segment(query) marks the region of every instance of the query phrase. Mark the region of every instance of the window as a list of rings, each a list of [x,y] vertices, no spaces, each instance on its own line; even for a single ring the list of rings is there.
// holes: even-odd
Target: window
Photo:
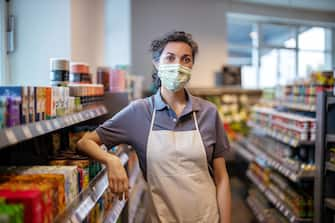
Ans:
[[[6,84],[5,83],[5,71],[4,62],[6,54],[5,53],[5,38],[4,40],[5,34],[5,6],[5,2],[4,0],[0,0],[0,85]]]
[[[242,86],[246,88],[271,87],[278,85],[284,85],[291,81],[297,77],[305,77],[315,70],[325,70],[333,68],[332,57],[334,48],[332,47],[333,31],[330,29],[322,27],[317,27],[293,24],[283,24],[267,23],[256,21],[237,19],[235,15],[231,20],[228,15],[228,63],[231,65],[238,65],[242,67]]]

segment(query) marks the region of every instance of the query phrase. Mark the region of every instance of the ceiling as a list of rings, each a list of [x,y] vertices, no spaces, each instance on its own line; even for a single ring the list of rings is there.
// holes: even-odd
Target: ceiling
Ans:
[[[335,11],[335,0],[233,0],[233,2],[240,2],[253,3],[270,5],[287,7],[294,8],[310,9],[317,10],[331,11]]]

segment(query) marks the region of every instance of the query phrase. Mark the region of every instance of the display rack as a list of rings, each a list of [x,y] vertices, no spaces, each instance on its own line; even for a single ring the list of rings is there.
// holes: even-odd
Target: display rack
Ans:
[[[288,102],[280,100],[261,100],[262,103],[269,104],[278,107],[283,107],[288,109],[297,111],[312,112],[316,112],[316,107],[315,105],[311,105],[298,103]]]
[[[334,173],[335,169],[335,165],[329,161],[329,151],[328,149],[330,145],[334,146],[335,138],[335,111],[334,107],[335,101],[335,96],[328,93],[320,93],[317,97],[317,127],[315,160],[316,168],[315,184],[314,197],[314,214],[315,212],[314,221],[315,223],[322,222],[328,223],[329,222],[333,222],[335,214],[335,191],[334,189],[335,177]]]
[[[93,107],[88,108],[80,112],[48,120],[41,121],[13,127],[10,128],[0,129],[0,149],[22,142],[36,137],[41,136],[54,131],[82,122],[107,114],[107,108],[103,105],[98,105]]]
[[[123,210],[126,205],[127,201],[125,200],[121,200],[115,199],[112,205],[112,209],[107,212],[104,222],[107,223],[116,223],[119,218]],[[141,195],[141,191],[134,191],[134,189],[133,189],[138,178],[140,177],[141,173],[140,169],[138,164],[137,164],[134,169],[129,178],[129,185],[132,189],[130,192],[130,198],[134,197],[134,193],[140,193],[135,196],[139,196]]]
[[[288,168],[283,164],[285,162],[282,160],[277,159],[273,157],[272,157],[268,154],[255,146],[250,142],[244,141],[243,146],[238,144],[239,143],[234,143],[232,146],[238,154],[239,154],[249,162],[258,162],[259,158],[265,161],[267,165],[276,170],[294,182],[298,182],[304,180],[309,180],[314,178],[314,172],[305,172],[301,170],[298,172],[292,170]]]
[[[307,145],[313,145],[316,143],[313,141],[300,141],[296,139],[291,138],[285,135],[279,133],[268,128],[258,125],[252,121],[248,121],[248,125],[251,127],[262,131],[266,134],[270,136],[275,139],[279,140],[279,141],[289,145],[293,147],[297,147]]]
[[[300,218],[294,214],[291,210],[281,199],[281,198],[263,184],[252,172],[248,171],[247,176],[265,196],[281,213],[283,215],[292,223],[303,223],[312,222],[312,219],[306,219]]]
[[[71,203],[61,215],[57,216],[54,222],[56,223],[69,222],[82,222],[88,215],[107,188],[108,186],[108,182],[107,171],[105,167],[100,172],[90,183],[87,189],[82,191]],[[128,159],[128,155],[125,153],[120,153],[119,157],[123,165],[127,164]]]

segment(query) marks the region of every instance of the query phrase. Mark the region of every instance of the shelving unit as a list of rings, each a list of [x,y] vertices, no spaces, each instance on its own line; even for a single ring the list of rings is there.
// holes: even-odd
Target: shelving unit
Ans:
[[[258,159],[261,159],[265,161],[267,165],[276,170],[294,182],[298,182],[302,180],[309,180],[314,178],[314,173],[306,173],[302,171],[297,172],[292,170],[291,170],[283,165],[284,161],[276,159],[277,158],[272,157],[268,154],[255,146],[252,143],[248,142],[243,142],[244,146],[242,146],[238,144],[237,143],[233,144],[233,147],[238,154],[239,154],[249,162],[258,162]]]
[[[106,223],[116,223],[119,218],[122,212],[126,205],[127,202],[128,201],[115,199],[112,205],[112,209],[108,211],[108,212],[104,221]],[[140,170],[138,165],[137,164],[130,176],[129,181],[129,185],[132,189],[134,187],[136,181],[140,175]],[[131,195],[135,192],[132,190],[130,192]]]
[[[278,140],[293,147],[297,147],[305,145],[313,145],[316,143],[313,141],[300,141],[296,139],[291,138],[285,135],[283,135],[268,128],[258,125],[255,123],[251,121],[249,121],[248,124],[249,126],[262,131],[273,138]]]
[[[62,214],[56,217],[55,223],[70,222],[82,222],[88,215],[96,203],[102,195],[107,188],[108,187],[108,183],[107,170],[104,168],[90,183],[87,189],[81,192],[74,200],[66,209]],[[125,153],[120,153],[119,157],[123,165],[127,164],[128,159],[128,155]]]
[[[247,175],[247,176],[257,187],[265,196],[289,221],[289,222],[294,223],[303,223],[312,222],[312,219],[304,219],[300,218],[293,213],[290,209],[290,208],[286,206],[284,202],[273,192],[262,183],[261,183],[255,175],[249,171],[248,170]]]
[[[314,214],[315,212],[314,222],[333,222],[335,214],[335,191],[334,189],[335,177],[334,173],[335,169],[335,165],[329,161],[329,147],[335,143],[335,108],[334,110],[335,97],[332,95],[326,93],[322,93],[317,96],[317,127],[315,161],[317,169],[316,170],[314,197]]]
[[[0,129],[0,149],[22,142],[36,137],[41,136],[60,129],[68,127],[72,125],[92,119],[107,114],[107,108],[103,105],[99,105],[86,109],[80,112],[49,120],[47,120],[31,123],[25,125],[21,125],[10,128]]]
[[[280,100],[262,100],[261,102],[266,104],[270,104],[277,107],[283,107],[292,110],[299,111],[312,112],[316,112],[316,106],[314,105],[310,105],[306,104],[296,103],[288,102]]]
[[[54,133],[62,137],[66,137],[72,126],[80,124],[89,125],[96,125],[101,123],[110,118],[118,111],[128,104],[128,93],[116,93],[118,94],[109,93],[104,100],[104,104],[98,104],[87,106],[83,111],[52,119],[17,126],[10,128],[0,129],[0,151],[3,157],[0,158],[10,157],[11,153],[19,154],[23,151],[29,155],[37,150],[39,154],[31,161],[22,155],[22,160],[16,159],[22,162],[28,162],[31,166],[46,162],[48,153],[52,151],[52,145],[51,140]],[[82,190],[67,206],[64,211],[53,219],[55,223],[62,222],[74,222],[72,223],[82,222],[94,211],[101,198],[108,187],[108,183],[107,168],[103,168],[89,183],[86,189]],[[103,222],[115,222],[120,218],[128,217],[128,206],[127,201],[122,201],[114,200],[114,204],[107,214]],[[136,191],[132,191],[132,197],[138,206],[141,200],[138,196],[142,195],[144,189],[144,185],[140,186],[135,185],[140,174],[138,163],[136,168],[132,169],[130,175],[129,184],[132,188],[136,188]],[[130,147],[125,146],[118,146],[116,153],[120,158],[123,165],[127,165],[126,168],[131,167],[127,164],[131,151]],[[10,161],[9,165],[17,165],[16,161]],[[66,150],[67,147],[61,147],[61,150]]]

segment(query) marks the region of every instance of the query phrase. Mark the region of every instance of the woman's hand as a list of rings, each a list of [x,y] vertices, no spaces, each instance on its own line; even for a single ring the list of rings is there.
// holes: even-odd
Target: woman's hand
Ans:
[[[106,162],[107,172],[108,170],[109,187],[111,190],[111,192],[115,193],[119,199],[120,200],[124,199],[123,198],[123,193],[126,200],[127,200],[129,196],[129,190],[128,177],[124,167],[123,166],[120,159],[116,156],[112,155],[110,155]]]

